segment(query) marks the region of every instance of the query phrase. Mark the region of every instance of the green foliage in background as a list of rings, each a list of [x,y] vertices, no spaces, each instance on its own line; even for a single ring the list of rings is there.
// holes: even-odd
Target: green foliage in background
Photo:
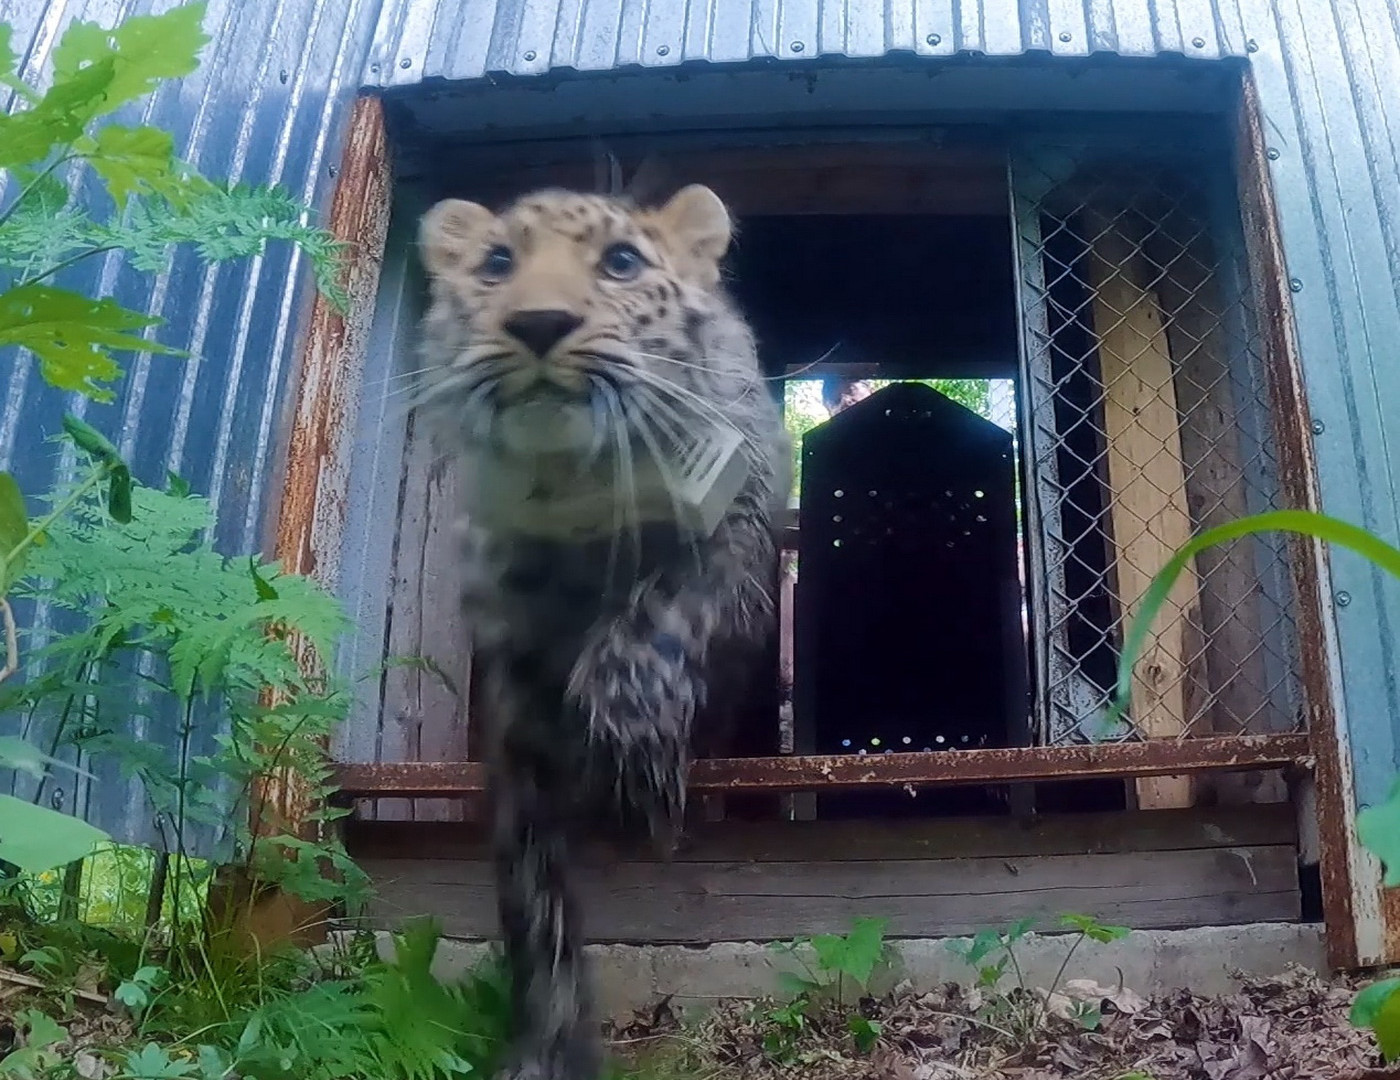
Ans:
[[[794,467],[794,493],[801,493],[801,439],[808,431],[829,420],[829,413],[822,400],[821,380],[793,378],[787,381],[784,388],[784,421],[793,443]],[[922,382],[984,418],[989,416],[991,381],[983,379],[926,379],[913,381]],[[874,393],[897,380],[873,379],[867,380]]]

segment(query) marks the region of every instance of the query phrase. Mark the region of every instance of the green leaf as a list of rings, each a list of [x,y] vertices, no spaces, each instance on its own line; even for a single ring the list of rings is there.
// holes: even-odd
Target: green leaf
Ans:
[[[8,768],[27,773],[37,779],[42,777],[49,767],[58,767],[85,776],[91,775],[76,766],[49,756],[27,741],[16,736],[0,736],[0,768]]]
[[[259,571],[256,558],[250,555],[249,560],[249,571],[255,586],[256,593],[259,601],[274,601],[279,599],[279,593]]]
[[[109,124],[98,132],[91,150],[83,156],[103,180],[110,195],[119,208],[124,208],[131,195],[158,194],[179,199],[182,193],[183,182],[174,157],[174,144],[170,134],[157,128],[146,126],[132,128]]]
[[[105,464],[123,464],[115,445],[97,430],[80,418],[71,414],[65,414],[62,420],[63,429],[77,447]]]
[[[76,77],[89,66],[107,61],[114,65],[114,75],[105,100],[94,116],[110,114],[128,102],[154,91],[162,80],[182,77],[196,70],[199,51],[209,39],[201,30],[206,4],[200,2],[177,7],[161,15],[129,17],[113,30],[105,30],[94,23],[76,22],[70,25],[54,52],[54,85]]]
[[[8,346],[29,349],[39,359],[41,374],[46,381],[60,389],[79,392],[100,402],[112,401],[114,394],[99,384],[117,379],[121,370],[106,350],[185,355],[181,352],[129,332],[161,324],[161,320],[125,308],[110,299],[95,299],[40,283],[31,283],[0,293],[0,350]]]
[[[1378,981],[1369,985],[1359,992],[1353,1002],[1349,1017],[1350,1023],[1356,1028],[1372,1028],[1380,1011],[1386,1000],[1396,993],[1400,993],[1400,975]]]
[[[122,1074],[130,1080],[170,1080],[191,1075],[197,1071],[197,1066],[193,1063],[174,1060],[167,1050],[152,1042],[147,1044],[141,1051],[128,1054]]]
[[[85,858],[109,838],[104,832],[75,817],[7,795],[0,795],[0,859],[30,873],[41,873]]]
[[[72,78],[55,82],[46,94],[29,109],[0,115],[0,168],[36,165],[46,159],[55,146],[67,146],[82,136],[85,127],[102,107],[115,76],[115,65],[111,59],[92,65],[74,74]]]
[[[11,562],[10,555],[24,541],[29,529],[27,511],[22,494],[13,476],[7,472],[0,472],[0,595],[4,595],[19,574],[23,560],[23,552]]]
[[[1392,992],[1381,1004],[1371,1025],[1385,1061],[1390,1064],[1400,1060],[1400,992]]]
[[[1384,884],[1389,888],[1400,887],[1400,780],[1397,780],[1385,802],[1362,810],[1357,816],[1357,831],[1361,844],[1382,862],[1385,868]]]
[[[1225,542],[1260,533],[1281,531],[1309,536],[1347,548],[1361,555],[1393,575],[1400,578],[1400,551],[1359,527],[1326,515],[1300,510],[1279,510],[1248,516],[1205,531],[1180,548],[1152,581],[1125,637],[1119,663],[1115,699],[1101,715],[1101,723],[1108,729],[1126,715],[1131,703],[1133,671],[1144,650],[1154,622],[1181,574],[1200,551]]]
[[[1123,939],[1131,933],[1130,928],[1105,925],[1090,916],[1078,914],[1066,914],[1061,916],[1061,925],[1077,931],[1091,940],[1101,943],[1108,943]]]
[[[30,1009],[20,1014],[17,1018],[22,1026],[27,1029],[25,1041],[27,1046],[33,1048],[47,1048],[55,1045],[67,1038],[68,1032],[64,1027],[46,1014],[36,1009]]]
[[[863,1053],[869,1052],[878,1041],[883,1031],[883,1027],[881,1023],[857,1014],[849,1017],[847,1026],[854,1039],[857,1049]]]
[[[0,84],[13,90],[30,101],[37,100],[38,96],[35,91],[20,79],[17,73],[17,59],[12,48],[12,27],[5,23],[0,23]]]

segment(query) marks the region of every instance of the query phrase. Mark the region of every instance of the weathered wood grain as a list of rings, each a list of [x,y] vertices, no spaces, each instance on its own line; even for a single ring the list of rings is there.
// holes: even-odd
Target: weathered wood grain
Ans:
[[[776,940],[802,934],[845,931],[858,915],[888,919],[887,934],[898,937],[960,935],[1023,917],[1034,917],[1041,927],[1052,928],[1060,912],[1082,912],[1108,922],[1143,929],[1296,920],[1300,910],[1295,850],[1289,845],[1274,845],[1163,852],[891,861],[626,863],[580,870],[582,904],[590,940],[697,944],[729,940]],[[369,916],[372,922],[391,925],[407,917],[432,914],[450,937],[485,938],[496,934],[496,912],[491,865],[486,861],[368,859],[364,864],[379,886]]]

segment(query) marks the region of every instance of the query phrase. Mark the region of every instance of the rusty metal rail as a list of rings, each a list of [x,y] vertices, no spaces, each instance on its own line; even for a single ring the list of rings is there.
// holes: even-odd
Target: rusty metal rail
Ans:
[[[1314,759],[1309,736],[1287,734],[1135,742],[1094,745],[890,754],[875,756],[845,755],[773,757],[699,760],[692,767],[690,790],[699,793],[815,791],[909,786],[919,787],[1095,778],[1123,778],[1287,768],[1312,769]],[[335,776],[343,794],[361,798],[388,797],[452,798],[484,792],[487,772],[481,762],[423,762],[415,763],[341,764]]]

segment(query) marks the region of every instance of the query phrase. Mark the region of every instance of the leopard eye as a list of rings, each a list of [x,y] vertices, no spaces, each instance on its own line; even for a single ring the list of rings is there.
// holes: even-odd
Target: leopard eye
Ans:
[[[599,265],[603,273],[618,281],[629,281],[636,279],[647,264],[645,259],[634,245],[626,243],[617,243],[612,245],[604,252]]]
[[[489,250],[478,269],[478,276],[488,283],[496,283],[504,280],[511,274],[514,268],[514,255],[510,248],[503,245],[496,245]]]

